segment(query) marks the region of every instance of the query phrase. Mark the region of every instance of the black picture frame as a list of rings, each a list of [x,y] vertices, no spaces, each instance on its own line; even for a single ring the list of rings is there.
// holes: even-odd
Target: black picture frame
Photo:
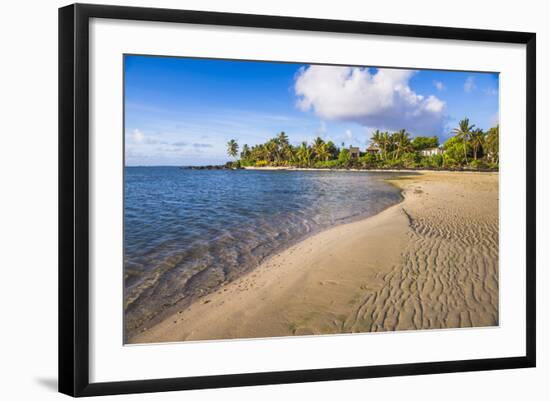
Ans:
[[[536,327],[535,302],[536,262],[535,258],[536,230],[536,170],[536,33],[408,25],[244,14],[98,5],[74,4],[59,9],[59,343],[59,391],[72,396],[87,396],[243,386],[349,379],[535,367],[536,361]],[[89,220],[89,118],[88,114],[89,106],[89,22],[91,18],[169,22],[179,23],[344,33],[524,44],[526,48],[526,131],[527,135],[526,196],[526,352],[524,356],[503,358],[445,361],[388,365],[222,375],[95,383],[89,382]]]

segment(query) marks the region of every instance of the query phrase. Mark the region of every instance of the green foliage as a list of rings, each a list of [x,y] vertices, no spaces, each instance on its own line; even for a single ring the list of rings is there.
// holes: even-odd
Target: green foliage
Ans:
[[[244,144],[242,148],[241,154],[240,155],[241,159],[249,160],[251,153],[249,146],[246,144]]]
[[[404,129],[392,133],[376,130],[371,134],[369,150],[363,148],[359,158],[351,159],[350,152],[343,142],[339,148],[331,141],[326,141],[319,136],[310,143],[304,142],[297,146],[290,144],[288,135],[283,131],[264,143],[251,146],[244,144],[241,149],[239,162],[231,165],[244,167],[251,166],[263,167],[268,166],[310,167],[331,169],[342,168],[358,168],[365,169],[380,168],[384,169],[401,168],[414,169],[418,168],[439,169],[498,169],[499,155],[499,129],[498,125],[485,132],[477,128],[464,118],[453,131],[453,135],[443,145],[444,154],[422,156],[421,150],[440,146],[437,136],[418,136],[414,138]],[[232,157],[237,157],[239,148],[236,140],[232,139],[227,144],[227,154]]]
[[[349,163],[350,159],[350,155],[349,150],[344,148],[344,149],[341,150],[338,157],[338,161],[343,165],[347,165]]]
[[[489,163],[484,160],[480,159],[473,159],[475,160],[471,160],[468,165],[469,165],[470,168],[478,170],[482,170],[486,169],[491,168]]]
[[[251,160],[245,159],[240,159],[240,163],[241,167],[246,167],[255,166],[256,164],[257,163]]]
[[[437,136],[425,137],[427,136],[416,136],[411,142],[412,148],[416,151],[424,150],[425,149],[434,148],[439,146],[439,141]]]
[[[340,166],[340,164],[339,160],[329,160],[325,161],[318,161],[312,166],[315,168],[327,168],[331,169],[336,168]]]
[[[466,164],[468,163],[468,154],[467,145],[470,144],[471,146],[472,133],[475,125],[469,125],[469,119],[465,118],[459,122],[459,126],[452,130],[458,140],[462,141],[463,147],[463,152],[464,156],[463,163]]]
[[[337,159],[339,152],[338,148],[335,145],[332,141],[328,141],[327,143],[326,141],[326,149],[329,153],[330,155],[330,159]]]
[[[488,130],[485,139],[485,145],[486,155],[491,164],[496,164],[498,167],[499,153],[499,125]]]
[[[421,167],[438,169],[443,167],[444,163],[444,156],[439,154],[438,154],[427,157],[421,157],[420,164]]]
[[[371,167],[369,168],[377,167],[379,161],[377,157],[373,154],[366,153],[368,154],[359,157],[358,163],[360,167],[367,168]]]
[[[419,154],[415,152],[406,152],[408,153],[404,153],[401,159],[403,167],[408,168],[415,168],[419,165],[421,158]]]
[[[443,146],[445,151],[446,161],[445,165],[451,165],[454,167],[460,164],[467,164],[467,157],[471,157],[472,153],[472,148],[471,144],[467,142],[465,144],[460,137],[454,136],[449,139],[445,142]]]
[[[232,157],[236,157],[238,155],[238,151],[239,147],[236,141],[237,140],[231,139],[227,144],[227,151],[228,155]]]

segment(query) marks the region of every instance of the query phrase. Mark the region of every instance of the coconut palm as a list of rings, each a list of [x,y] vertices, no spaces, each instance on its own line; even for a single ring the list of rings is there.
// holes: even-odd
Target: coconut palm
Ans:
[[[411,146],[410,135],[405,129],[402,129],[392,135],[392,139],[395,145],[396,150],[395,151],[394,158],[397,160],[400,154],[407,152],[411,150]]]
[[[483,147],[485,140],[484,134],[482,130],[481,129],[477,129],[473,131],[472,131],[470,135],[470,142],[472,146],[473,152],[474,160],[477,160],[477,157],[479,152]]]
[[[266,154],[268,161],[278,161],[279,159],[278,149],[278,145],[275,139],[270,139],[265,145]]]
[[[285,161],[290,159],[290,152],[289,154],[290,146],[288,138],[288,137],[284,131],[281,131],[275,138],[275,142],[276,142],[278,146],[277,153],[277,160],[281,160]]]
[[[312,156],[312,151],[304,140],[298,148],[296,152],[298,158],[303,165],[308,166],[310,163]]]
[[[238,154],[239,145],[238,144],[235,139],[231,139],[227,144],[227,151],[228,155],[235,158]]]
[[[295,163],[298,162],[298,159],[296,155],[296,150],[294,146],[290,145],[289,145],[285,148],[284,152],[284,156],[285,160],[291,163]]]
[[[391,150],[390,147],[392,144],[392,140],[390,134],[386,131],[380,135],[380,139],[382,144],[383,154],[383,158],[387,160],[387,154],[388,150]]]
[[[279,133],[276,138],[278,143],[281,147],[288,146],[289,142],[288,141],[288,137],[284,131],[283,131]]]
[[[251,152],[251,158],[255,161],[266,160],[267,158],[267,152],[264,144],[260,144],[252,147]]]
[[[382,146],[382,134],[378,129],[374,131],[373,132],[371,136],[370,141],[373,145],[379,146],[377,147],[381,148]]]
[[[489,129],[486,136],[485,140],[485,144],[487,152],[493,162],[498,162],[499,156],[499,124],[497,126]]]
[[[326,161],[328,160],[330,156],[330,151],[329,153],[327,145],[328,144],[324,143],[318,147],[315,151],[315,156],[317,160]]]
[[[474,129],[475,125],[470,125],[468,117],[459,122],[459,126],[457,128],[453,129],[453,133],[463,142],[463,145],[465,161],[467,164],[467,149],[466,145],[470,138],[473,129]]]
[[[246,144],[244,144],[242,148],[242,150],[240,154],[241,159],[247,160],[249,159],[251,155],[251,151],[248,145]]]
[[[335,159],[338,157],[338,153],[339,153],[338,149],[333,142],[329,140],[329,141],[326,142],[326,149],[329,153],[330,154],[329,157],[331,159]]]
[[[375,146],[379,149],[382,149],[383,147],[382,133],[377,129],[378,130],[373,131],[373,132],[370,139],[371,144]]]
[[[320,160],[324,160],[328,153],[326,149],[326,145],[323,139],[319,137],[318,137],[313,141],[312,150],[313,150],[315,159]]]

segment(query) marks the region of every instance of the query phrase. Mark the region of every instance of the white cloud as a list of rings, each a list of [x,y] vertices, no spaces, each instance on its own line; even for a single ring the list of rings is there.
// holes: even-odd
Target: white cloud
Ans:
[[[464,91],[468,93],[469,93],[476,89],[475,78],[472,76],[470,76],[466,78],[464,85]]]
[[[137,143],[141,143],[145,140],[145,136],[140,130],[136,129],[134,129],[131,134],[131,138],[133,142]]]
[[[429,95],[425,100],[425,106],[424,104],[425,109],[435,114],[440,113],[445,107],[445,102],[432,95]]]
[[[442,91],[446,89],[445,85],[440,81],[434,81],[433,83],[436,88],[438,91]]]
[[[150,135],[145,135],[142,131],[138,129],[134,129],[131,133],[130,135],[130,139],[132,143],[136,144],[147,145],[161,144],[164,143],[155,138],[151,138]]]
[[[304,111],[311,110],[322,119],[330,120],[353,121],[365,126],[394,130],[405,128],[413,133],[424,134],[438,134],[443,129],[445,102],[432,95],[427,97],[415,93],[409,86],[409,80],[415,72],[410,70],[380,69],[372,74],[367,68],[324,66],[310,66],[299,70],[295,82],[295,92],[298,97],[297,106]]]
[[[351,130],[349,129],[348,128],[345,132],[345,134],[348,139],[348,140],[352,140],[353,138],[353,134]]]

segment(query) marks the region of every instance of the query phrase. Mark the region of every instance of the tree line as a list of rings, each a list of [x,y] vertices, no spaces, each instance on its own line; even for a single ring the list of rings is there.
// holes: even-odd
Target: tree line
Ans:
[[[357,154],[345,147],[345,142],[338,147],[331,141],[326,141],[319,137],[315,138],[311,143],[303,142],[297,146],[290,144],[287,134],[282,132],[264,143],[251,146],[244,144],[241,149],[234,138],[227,143],[227,154],[236,159],[231,165],[235,167],[254,166],[258,167],[273,166],[280,166],[310,168],[403,168],[482,169],[498,169],[499,159],[499,125],[484,131],[476,127],[465,117],[452,131],[451,136],[440,146],[437,136],[417,136],[412,138],[411,134],[404,129],[394,132],[376,130],[371,134],[369,150],[363,149]],[[440,149],[429,155],[424,154],[426,149]]]

